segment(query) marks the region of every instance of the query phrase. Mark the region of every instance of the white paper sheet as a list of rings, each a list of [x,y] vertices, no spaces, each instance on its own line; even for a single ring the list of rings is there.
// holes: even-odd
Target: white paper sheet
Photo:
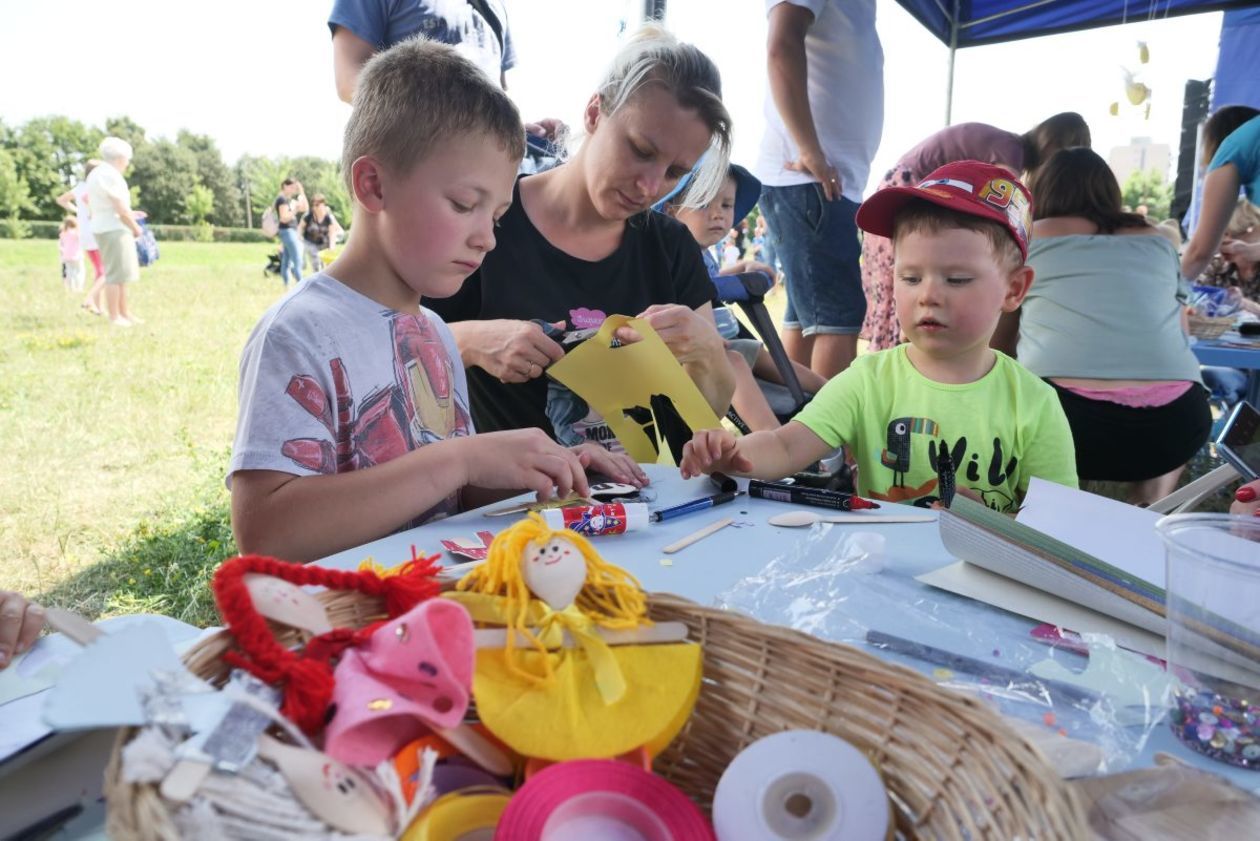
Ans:
[[[1022,509],[1016,517],[1017,521],[1084,552],[1162,589],[1165,585],[1165,549],[1153,526],[1161,516],[1145,509],[1033,477]]]

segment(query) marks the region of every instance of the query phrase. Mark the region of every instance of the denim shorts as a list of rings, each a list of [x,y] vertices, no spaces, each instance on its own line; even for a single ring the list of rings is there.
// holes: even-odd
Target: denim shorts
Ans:
[[[847,335],[859,333],[865,315],[866,299],[862,289],[859,262],[861,251],[855,220],[858,204],[846,198],[826,201],[820,183],[811,183],[780,187],[767,186],[762,189],[760,205],[767,218],[768,231],[785,274],[788,299],[783,326],[798,329],[806,336],[821,334]]]

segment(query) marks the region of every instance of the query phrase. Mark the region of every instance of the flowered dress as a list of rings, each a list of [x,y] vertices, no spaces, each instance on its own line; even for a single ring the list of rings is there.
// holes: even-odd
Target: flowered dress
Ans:
[[[863,233],[861,273],[863,290],[867,300],[867,309],[860,336],[869,342],[871,351],[881,350],[893,347],[901,342],[901,331],[896,315],[893,296],[894,256],[892,241],[887,238],[868,233]],[[917,181],[918,177],[910,168],[899,163],[886,173],[878,189],[894,186],[907,186]]]

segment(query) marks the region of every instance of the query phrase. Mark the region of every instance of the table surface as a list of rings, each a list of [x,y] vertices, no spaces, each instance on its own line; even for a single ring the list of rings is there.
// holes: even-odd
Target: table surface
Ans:
[[[1253,371],[1260,369],[1260,340],[1242,337],[1234,331],[1215,339],[1197,339],[1190,346],[1201,364],[1236,368]]]
[[[1027,634],[1038,622],[918,583],[913,577],[956,561],[942,544],[937,523],[839,525],[794,529],[770,526],[769,516],[802,507],[741,496],[735,502],[621,535],[592,539],[603,558],[632,572],[647,591],[671,592],[705,605],[733,603],[765,621],[794,626],[829,639],[856,644],[877,656],[909,666],[938,681],[950,682],[938,666],[868,647],[861,640],[866,629],[875,629],[1010,668],[1021,669],[1052,654],[1052,650],[1033,641]],[[351,570],[368,557],[388,566],[410,558],[413,545],[421,555],[441,552],[440,539],[470,538],[479,530],[501,531],[519,517],[488,518],[477,509],[329,556],[318,564]],[[858,531],[881,533],[886,541],[885,569],[875,574],[837,575],[826,579],[823,593],[814,589],[783,595],[780,587],[756,588],[756,578],[771,563],[803,570],[835,570],[836,551],[851,532]],[[1132,765],[1151,766],[1155,752],[1165,751],[1186,762],[1224,776],[1248,790],[1260,790],[1260,774],[1209,760],[1179,744],[1164,722],[1153,728]],[[655,496],[653,510],[715,492],[705,479],[682,480],[675,468],[647,466]],[[720,519],[732,517],[738,525],[728,527],[670,556],[671,565],[662,565],[663,547]],[[1017,702],[1015,715],[1032,720],[1027,703]],[[443,564],[459,562],[443,553]],[[901,506],[885,505],[884,509],[904,510]],[[1053,651],[1055,658],[1073,656]],[[805,509],[826,515],[826,509]]]

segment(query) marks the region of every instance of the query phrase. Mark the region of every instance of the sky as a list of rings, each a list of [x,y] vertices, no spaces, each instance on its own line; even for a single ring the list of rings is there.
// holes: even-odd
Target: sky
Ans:
[[[201,5],[169,0],[57,0],[0,0],[0,120],[14,126],[36,116],[59,113],[99,127],[107,117],[127,114],[154,136],[173,138],[182,127],[215,138],[229,165],[242,154],[339,157],[342,131],[350,108],[335,97],[327,16],[332,0],[219,0]],[[980,121],[1021,132],[1057,111],[1079,110],[1091,125],[1095,149],[1102,154],[1139,136],[1177,147],[1185,80],[1209,78],[1215,69],[1221,14],[1213,13],[1126,25],[963,50],[957,52],[953,122]],[[637,26],[641,0],[506,0],[519,63],[508,75],[508,87],[525,120],[556,116],[574,125],[624,32]],[[667,27],[710,54],[723,75],[724,99],[734,118],[736,161],[753,162],[763,126],[765,17],[763,0],[668,0]],[[878,27],[885,54],[885,127],[867,191],[901,154],[944,125],[948,50],[891,0],[878,0]],[[1149,121],[1124,98],[1123,67],[1133,70],[1153,91]],[[1150,64],[1138,64],[1139,40],[1149,44]],[[1122,103],[1119,117],[1107,112],[1115,101]]]

